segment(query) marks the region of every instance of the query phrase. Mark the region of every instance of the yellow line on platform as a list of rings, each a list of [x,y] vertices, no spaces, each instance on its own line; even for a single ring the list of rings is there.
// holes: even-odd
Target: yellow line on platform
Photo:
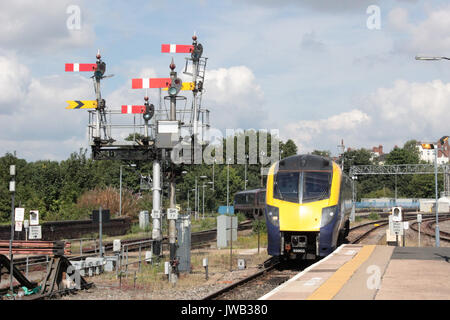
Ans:
[[[367,245],[360,249],[360,250],[355,257],[346,263],[340,268],[326,281],[316,290],[306,299],[308,300],[331,300],[340,290],[358,268],[367,260],[374,250],[376,246],[374,245]]]

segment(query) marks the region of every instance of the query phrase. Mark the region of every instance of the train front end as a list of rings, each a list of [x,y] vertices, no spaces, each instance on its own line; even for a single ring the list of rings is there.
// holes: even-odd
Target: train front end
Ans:
[[[282,160],[276,163],[270,168],[267,180],[265,217],[268,231],[268,253],[273,256],[280,256],[291,259],[314,259],[328,255],[335,249],[337,243],[339,231],[343,224],[344,217],[339,208],[339,202],[341,171],[337,164],[327,158],[313,155],[295,155]]]

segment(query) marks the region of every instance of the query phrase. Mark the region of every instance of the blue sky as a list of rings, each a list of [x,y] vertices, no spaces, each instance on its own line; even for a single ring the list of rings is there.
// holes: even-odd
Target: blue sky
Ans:
[[[89,147],[86,135],[87,113],[82,110],[65,110],[66,100],[94,99],[92,83],[87,74],[64,74],[64,62],[94,62],[96,51],[100,49],[108,71],[116,76],[103,82],[103,94],[111,108],[118,109],[120,105],[141,102],[143,93],[130,89],[131,78],[145,76],[167,77],[171,55],[159,53],[161,43],[190,44],[192,33],[196,32],[209,60],[204,105],[211,109],[211,124],[224,132],[226,128],[279,129],[282,139],[293,138],[302,153],[316,149],[329,150],[335,155],[341,138],[347,147],[357,148],[384,145],[386,152],[409,139],[432,140],[449,133],[447,123],[450,98],[450,66],[447,61],[421,62],[414,59],[415,54],[450,55],[450,5],[443,1],[379,1],[357,0],[329,1],[324,0],[308,1],[237,0],[219,1],[198,0],[188,1],[79,1],[21,0],[0,4],[0,16],[5,26],[0,32],[0,91],[0,153],[17,151],[18,155],[29,160],[47,159],[62,160],[81,147]],[[81,29],[72,31],[66,27],[68,5],[78,5],[81,11]],[[378,5],[381,15],[381,29],[370,31],[365,23],[370,16],[366,12],[368,5]],[[180,69],[184,63],[184,55],[174,55],[175,62]]]

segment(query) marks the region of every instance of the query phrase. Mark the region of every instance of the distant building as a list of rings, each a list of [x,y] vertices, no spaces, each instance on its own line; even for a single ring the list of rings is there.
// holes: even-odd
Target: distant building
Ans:
[[[376,160],[378,165],[383,165],[385,162],[386,155],[383,151],[383,147],[384,146],[380,145],[377,147],[373,147],[371,151],[371,155],[372,155],[370,159],[372,161]]]
[[[384,154],[383,151],[383,147],[384,146],[380,145],[377,147],[373,147],[372,150],[372,154],[377,157],[378,157]]]
[[[421,144],[431,143],[429,142],[418,142],[417,144],[419,151],[420,160],[422,160],[430,163],[434,163],[435,159],[435,155],[436,149],[424,149]],[[449,162],[449,154],[450,152],[448,140],[444,143],[442,150],[440,142],[438,143],[439,151],[437,159],[438,164],[445,164]],[[435,142],[430,142],[433,143]]]

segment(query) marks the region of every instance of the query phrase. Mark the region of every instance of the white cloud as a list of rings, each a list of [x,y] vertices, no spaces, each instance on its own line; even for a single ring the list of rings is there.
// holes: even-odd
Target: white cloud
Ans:
[[[20,101],[26,94],[26,88],[30,81],[30,73],[27,67],[19,63],[15,57],[0,56],[0,87],[1,91],[0,100],[0,114],[11,114],[17,107],[17,101]]]
[[[450,84],[444,83],[440,80],[436,80],[424,83],[413,83],[403,80],[396,80],[392,88],[380,88],[374,93],[368,97],[365,109],[369,110],[382,130],[378,130],[378,135],[384,139],[389,139],[390,136],[407,139],[409,137],[413,137],[417,139],[433,138],[443,133],[448,133],[448,106],[450,103]]]
[[[13,47],[17,49],[48,50],[64,47],[71,47],[86,46],[93,43],[95,36],[93,28],[89,21],[88,7],[83,5],[84,2],[79,0],[61,0],[57,1],[47,0],[37,0],[33,1],[23,0],[17,0],[15,1],[4,1],[0,2],[0,21],[2,21],[2,27],[0,30],[0,44],[4,47]],[[70,5],[78,5],[80,9],[81,22],[80,29],[70,30],[67,27],[67,21],[70,16],[66,11]]]
[[[450,28],[450,6],[446,6],[438,9],[428,9],[428,14],[425,20],[418,23],[411,21],[407,10],[403,8],[396,8],[390,11],[388,18],[389,24],[393,26],[396,30],[406,33],[407,39],[398,40],[396,44],[396,49],[400,51],[407,51],[417,53],[423,53],[443,55],[450,50],[450,36],[448,32]]]
[[[79,148],[81,140],[86,140],[85,136],[87,121],[87,115],[85,110],[66,110],[66,100],[91,100],[93,95],[92,80],[76,75],[51,76],[39,78],[30,77],[27,67],[19,63],[13,58],[0,56],[0,61],[3,67],[1,73],[15,76],[11,77],[11,83],[7,81],[0,81],[0,92],[9,92],[10,100],[0,100],[0,109],[9,111],[0,115],[0,153],[16,150],[21,157],[25,155],[29,159],[65,159],[70,152],[75,151]],[[22,88],[17,92],[11,95],[11,84],[21,84],[12,88]]]
[[[262,89],[256,80],[252,70],[245,66],[236,66],[228,68],[221,68],[213,70],[209,70],[206,76],[205,83],[206,91],[204,101],[205,107],[210,109],[213,120],[214,118],[213,126],[220,128],[241,128],[256,127],[265,117],[264,96]]]
[[[313,0],[315,1],[307,0],[286,0],[281,2],[276,0],[246,0],[250,3],[261,5],[269,6],[282,7],[290,5],[294,5],[302,7],[308,7],[318,11],[325,12],[329,12],[336,13],[336,11],[343,11],[364,12],[363,10],[368,6],[374,3],[374,0],[342,0],[338,1],[322,0]],[[417,0],[402,0],[407,1],[415,2]]]
[[[369,148],[374,145],[384,144],[386,151],[396,144],[401,145],[411,139],[433,141],[441,136],[449,134],[448,117],[448,105],[450,105],[450,83],[444,83],[440,80],[422,83],[412,83],[405,80],[396,80],[391,88],[379,88],[364,98],[360,100],[361,108],[331,116],[325,119],[313,120],[304,120],[287,124],[280,133],[284,139],[291,138],[299,145],[299,152],[310,152],[316,149],[328,149],[333,152],[340,139],[344,139],[346,145],[355,148]]]
[[[356,135],[360,129],[372,123],[369,115],[359,110],[355,109],[350,111],[331,116],[325,119],[313,120],[303,120],[293,123],[289,123],[282,129],[280,133],[284,140],[289,138],[294,140],[298,146],[300,153],[309,152],[313,151],[315,149],[321,149],[318,146],[337,141],[343,136]]]

